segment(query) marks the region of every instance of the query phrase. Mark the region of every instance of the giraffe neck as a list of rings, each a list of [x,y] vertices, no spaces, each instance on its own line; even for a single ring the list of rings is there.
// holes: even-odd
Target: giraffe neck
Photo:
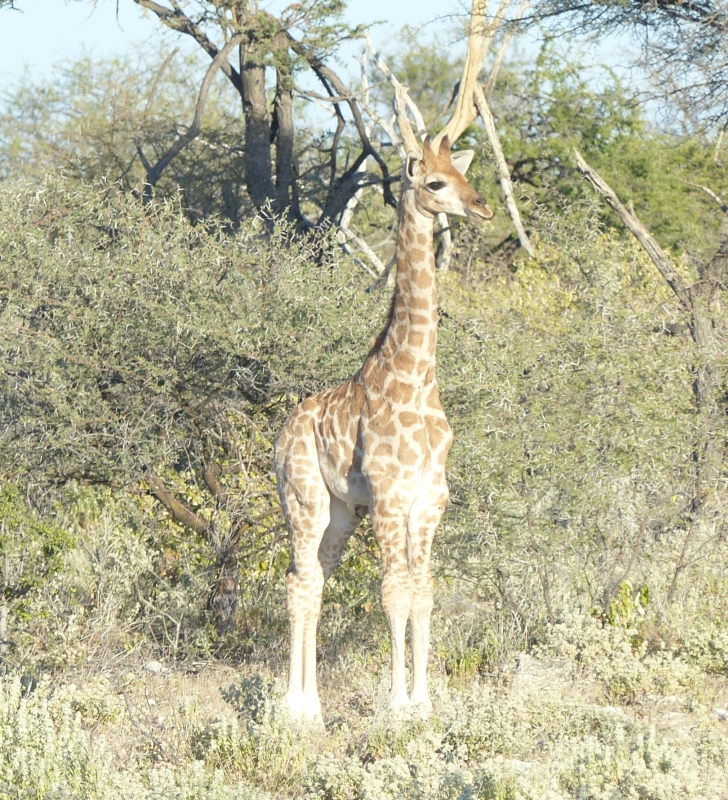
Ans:
[[[423,381],[435,362],[437,331],[437,300],[433,243],[434,218],[419,211],[416,206],[414,192],[404,190],[400,201],[397,249],[397,268],[395,288],[389,325],[384,333],[379,353],[398,374],[399,379],[408,377],[417,382]]]

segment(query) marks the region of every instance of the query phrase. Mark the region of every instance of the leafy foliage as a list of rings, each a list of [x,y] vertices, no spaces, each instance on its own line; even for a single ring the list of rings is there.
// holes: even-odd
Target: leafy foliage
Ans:
[[[358,269],[335,254],[313,270],[310,265],[321,249],[319,241],[292,241],[285,226],[270,240],[254,221],[234,239],[221,239],[220,228],[192,227],[175,205],[151,207],[123,194],[106,201],[109,186],[81,190],[56,177],[38,191],[3,183],[4,232],[0,244],[0,267],[4,289],[2,342],[4,458],[16,479],[47,491],[78,481],[140,491],[153,486],[157,475],[200,523],[195,530],[217,556],[230,550],[231,536],[245,554],[245,571],[255,587],[256,575],[280,574],[285,565],[277,499],[270,467],[272,442],[284,415],[297,399],[323,385],[334,370],[343,381],[353,358],[361,359],[383,308],[376,310],[373,296],[358,292]]]
[[[11,630],[18,618],[31,619],[32,595],[38,591],[63,567],[64,557],[75,543],[74,538],[68,530],[36,512],[23,496],[17,484],[4,479],[0,485],[0,603],[9,613]],[[0,631],[0,638],[7,638],[7,631]],[[5,641],[1,650],[5,656]]]
[[[162,70],[165,54],[158,59],[140,55],[97,60],[87,57],[76,62],[57,64],[52,82],[37,84],[26,74],[12,90],[5,90],[0,126],[0,177],[22,174],[40,181],[49,171],[60,168],[78,180],[91,182],[105,177],[117,182],[125,191],[139,189],[146,175],[136,149],[138,145],[159,156],[177,139],[178,131],[191,125],[197,96],[200,64],[196,59],[177,56]],[[181,187],[187,212],[193,219],[220,213],[236,221],[247,207],[247,199],[235,176],[241,173],[243,124],[240,109],[230,102],[218,77],[208,99],[201,135],[173,161],[156,188],[161,196],[174,197]]]
[[[247,435],[269,437],[289,400],[322,385],[323,374],[345,376],[353,350],[366,346],[358,318],[376,318],[371,298],[363,293],[351,304],[352,267],[338,263],[310,269],[317,244],[290,241],[285,227],[269,242],[253,225],[234,239],[221,243],[218,231],[191,227],[173,205],[150,208],[120,194],[106,203],[107,187],[81,191],[52,178],[40,191],[4,183],[3,206],[6,221],[1,242],[4,300],[3,370],[6,389],[4,419],[10,433],[3,445],[16,474],[59,482],[75,477],[119,486],[143,474],[146,466],[168,463],[184,468],[196,426],[233,430],[227,417],[237,417],[237,425],[248,425]]]
[[[181,613],[185,585],[204,595],[235,535],[245,629],[277,637],[281,616],[257,613],[279,596],[287,558],[271,470],[271,443],[287,410],[304,395],[347,378],[362,359],[385,311],[384,298],[361,288],[359,267],[324,247],[324,262],[314,263],[322,244],[292,239],[285,224],[269,236],[253,222],[230,239],[214,227],[191,226],[175,205],[148,206],[121,194],[104,199],[110,188],[80,189],[54,177],[41,190],[5,183],[0,198],[5,222],[0,239],[5,321],[1,340],[6,435],[0,449],[16,480],[36,485],[64,504],[76,481],[105,484],[126,494],[136,510],[130,519],[140,532],[155,519],[156,576],[147,589],[177,622],[155,634],[158,643],[193,642],[200,617]],[[682,318],[639,251],[600,231],[588,208],[569,222],[553,219],[538,261],[502,275],[474,266],[469,286],[455,276],[443,282],[439,382],[456,437],[450,464],[451,506],[436,545],[436,564],[447,581],[477,580],[477,597],[495,608],[482,624],[494,626],[503,613],[518,621],[515,641],[575,602],[609,612],[625,581],[648,586],[657,603],[682,563],[689,529],[695,411],[690,383],[692,352],[688,339],[667,334]],[[376,548],[366,536],[356,538],[327,596],[326,626],[356,630],[368,620],[376,574]],[[201,525],[187,530],[204,558],[180,543],[179,516],[147,495],[156,475]],[[498,635],[484,648],[465,637],[452,661],[453,673],[483,669],[505,645]],[[719,503],[689,550],[722,559],[722,520]]]

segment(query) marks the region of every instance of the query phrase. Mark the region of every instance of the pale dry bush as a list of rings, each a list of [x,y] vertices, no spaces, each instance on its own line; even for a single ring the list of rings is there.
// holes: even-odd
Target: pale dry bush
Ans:
[[[552,631],[539,652],[574,660],[574,684],[538,690],[472,679],[466,688],[435,673],[431,686],[436,711],[426,720],[416,715],[395,722],[382,713],[377,699],[384,687],[366,664],[327,669],[324,684],[324,707],[336,696],[340,711],[325,735],[303,734],[288,722],[280,686],[271,675],[246,669],[232,684],[212,669],[207,675],[124,673],[120,686],[102,676],[74,684],[46,681],[26,691],[18,678],[3,681],[0,697],[0,763],[4,782],[21,798],[27,787],[37,787],[37,798],[164,798],[225,800],[287,796],[325,800],[473,800],[477,798],[527,798],[535,800],[636,798],[642,800],[714,800],[724,790],[728,753],[723,725],[699,706],[676,733],[661,723],[654,692],[671,692],[688,699],[699,689],[697,667],[681,665],[678,657],[656,661],[637,647],[628,652],[630,630],[600,628],[596,620],[575,614]],[[605,706],[598,689],[635,668],[644,690],[640,703],[656,721],[652,726],[630,710]],[[362,703],[362,694],[375,701]]]
[[[691,630],[685,634],[681,654],[689,662],[707,673],[728,675],[728,631],[718,625],[707,622],[698,629]]]
[[[88,493],[75,502],[63,521],[76,544],[62,555],[62,568],[26,599],[24,615],[11,615],[9,630],[11,646],[9,663],[27,673],[32,671],[102,669],[121,660],[134,667],[152,658],[182,658],[192,653],[198,658],[207,658],[215,644],[215,637],[204,608],[207,575],[191,562],[195,554],[195,542],[180,548],[180,579],[173,581],[164,576],[164,545],[149,527],[129,517],[139,510],[127,499],[107,495],[95,498]]]
[[[610,700],[617,704],[632,703],[649,696],[662,696],[681,693],[694,694],[702,681],[699,669],[682,658],[664,649],[651,652],[636,625],[605,624],[593,615],[574,612],[565,615],[562,621],[546,626],[543,640],[535,646],[533,651],[536,656],[561,656],[569,658],[578,664],[582,675],[594,678],[600,682]]]
[[[222,770],[212,769],[200,760],[187,760],[179,764],[143,764],[134,760],[124,766],[113,758],[101,737],[91,737],[84,724],[80,706],[86,702],[91,718],[107,715],[117,723],[123,712],[117,698],[98,703],[99,685],[91,686],[87,697],[68,686],[54,693],[51,682],[46,680],[33,689],[25,689],[20,678],[0,680],[0,795],[9,798],[67,798],[73,800],[177,800],[265,800],[266,795],[243,783],[226,781]]]

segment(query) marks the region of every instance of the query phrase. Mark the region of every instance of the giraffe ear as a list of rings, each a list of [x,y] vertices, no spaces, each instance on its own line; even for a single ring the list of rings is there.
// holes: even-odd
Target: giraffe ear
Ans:
[[[418,154],[414,152],[410,152],[407,156],[405,166],[406,173],[409,179],[414,179],[417,173],[420,161]]]
[[[474,157],[474,150],[464,150],[453,153],[451,157],[452,164],[455,169],[463,175],[466,173]]]

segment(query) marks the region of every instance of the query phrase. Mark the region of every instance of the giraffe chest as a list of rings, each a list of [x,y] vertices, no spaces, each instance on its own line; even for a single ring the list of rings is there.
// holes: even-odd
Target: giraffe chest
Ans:
[[[371,482],[382,476],[398,481],[415,484],[434,469],[443,468],[451,437],[450,429],[441,407],[436,385],[432,383],[421,387],[405,384],[398,386],[388,385],[386,394],[370,391],[356,410],[349,404],[340,406],[337,413],[331,413],[318,429],[319,464],[325,481],[331,493],[350,504],[367,506],[371,499]]]
[[[451,438],[451,432],[440,403],[436,385],[434,381],[421,387],[405,384],[395,387],[382,397],[373,396],[367,404],[362,422],[362,471],[370,481],[382,476],[406,483],[419,481],[444,465]]]

